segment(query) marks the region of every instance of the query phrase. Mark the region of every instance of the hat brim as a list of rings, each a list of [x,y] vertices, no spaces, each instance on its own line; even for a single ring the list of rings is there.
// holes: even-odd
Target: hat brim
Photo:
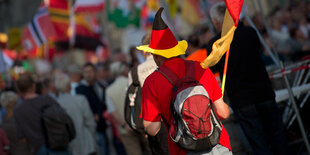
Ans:
[[[136,47],[139,50],[157,55],[164,56],[162,57],[169,58],[174,57],[185,54],[186,50],[188,46],[187,42],[184,40],[180,41],[177,42],[179,43],[175,46],[169,49],[166,49],[162,50],[150,48],[149,45],[143,45]]]

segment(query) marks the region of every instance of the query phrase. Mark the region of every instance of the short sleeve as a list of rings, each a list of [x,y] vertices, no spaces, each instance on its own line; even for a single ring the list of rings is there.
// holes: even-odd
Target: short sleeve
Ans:
[[[210,70],[211,69],[207,69],[208,73],[209,71],[210,76],[210,80],[212,85],[213,95],[213,101],[215,101],[221,98],[222,98],[222,89],[220,88],[218,83],[214,75]]]
[[[148,79],[146,79],[142,89],[142,103],[141,114],[140,116],[143,120],[153,122],[160,122],[161,118],[161,113],[159,108],[159,104],[154,93],[154,88],[151,88],[149,82],[150,84],[150,80]]]

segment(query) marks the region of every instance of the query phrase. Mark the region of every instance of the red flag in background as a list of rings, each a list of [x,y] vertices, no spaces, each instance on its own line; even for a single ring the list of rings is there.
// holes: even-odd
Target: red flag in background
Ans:
[[[50,0],[48,4],[49,9],[51,18],[52,21],[58,36],[55,41],[57,49],[64,50],[69,48],[69,40],[72,41],[74,47],[86,49],[90,49],[95,50],[97,45],[102,45],[98,31],[100,32],[98,23],[94,18],[96,17],[94,13],[78,12],[75,13],[72,9],[72,5],[69,0]],[[75,3],[74,5],[78,6],[79,3]]]
[[[47,3],[48,9],[50,13],[51,20],[57,34],[57,36],[56,40],[58,41],[62,40],[60,41],[68,40],[68,31],[70,24],[70,9],[69,0],[48,0]]]

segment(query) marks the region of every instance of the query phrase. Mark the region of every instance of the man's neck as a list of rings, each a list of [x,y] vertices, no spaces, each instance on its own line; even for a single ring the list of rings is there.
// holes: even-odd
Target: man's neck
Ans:
[[[34,98],[38,96],[37,94],[30,92],[32,93],[26,93],[23,95],[24,99],[30,99]]]

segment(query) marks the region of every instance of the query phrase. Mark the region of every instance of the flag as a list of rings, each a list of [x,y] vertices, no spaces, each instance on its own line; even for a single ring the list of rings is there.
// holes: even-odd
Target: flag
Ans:
[[[225,0],[225,1],[227,8],[222,26],[222,29],[221,38],[219,39],[213,44],[211,53],[201,64],[202,67],[205,68],[213,66],[217,63],[229,48],[233,38],[234,34],[234,32],[238,24],[239,18],[243,4],[243,0]]]
[[[75,35],[85,36],[89,37],[98,38],[98,39],[100,38],[100,34],[101,30],[99,24],[99,23],[96,18],[95,14],[76,14],[75,17]]]
[[[75,8],[75,10],[74,8],[75,13],[85,12],[90,13],[96,13],[102,11],[103,11],[104,7],[104,0],[75,0],[75,5],[74,3]]]
[[[69,39],[68,32],[69,34],[70,18],[70,7],[69,0],[49,0],[47,4],[50,15],[51,20],[57,35],[57,38],[54,39],[57,41],[64,41]]]
[[[14,62],[14,60],[8,56],[0,49],[0,73],[3,73],[9,70],[13,64]]]
[[[140,13],[141,21],[142,28],[144,28],[146,30],[151,30],[152,28],[152,26],[154,19],[156,13],[159,8],[160,5],[158,0],[148,0],[145,5],[143,5]]]
[[[202,14],[199,4],[200,6],[199,0],[183,0],[182,11],[181,15],[184,20],[193,25],[195,25],[199,24],[202,18],[204,18],[203,12]]]
[[[224,68],[222,84],[222,94],[224,94],[224,92],[226,77],[227,68],[229,55],[229,51],[230,45],[233,39],[234,33],[237,27],[239,19],[243,4],[243,0],[225,0],[226,5],[227,7],[224,19],[222,26],[221,38],[216,41],[212,46],[212,51],[211,53],[201,64],[202,67],[205,68],[215,65],[227,51]]]
[[[42,46],[42,45],[47,43],[47,42],[55,37],[56,37],[56,33],[52,24],[47,7],[45,5],[41,5],[41,6],[38,10],[33,18],[25,28],[24,27],[22,41],[23,48],[27,51],[31,51],[35,50],[35,48]]]
[[[117,28],[125,28],[129,25],[133,25],[137,27],[141,26],[140,25],[140,9],[137,5],[141,4],[138,2],[123,0],[114,1],[112,0],[107,0],[107,4],[106,2],[107,8],[108,20],[114,23]]]
[[[20,51],[22,48],[22,28],[9,28],[8,33],[8,49],[16,50]]]
[[[167,3],[169,7],[169,11],[172,18],[174,18],[178,10],[178,5],[177,0],[166,0]]]

